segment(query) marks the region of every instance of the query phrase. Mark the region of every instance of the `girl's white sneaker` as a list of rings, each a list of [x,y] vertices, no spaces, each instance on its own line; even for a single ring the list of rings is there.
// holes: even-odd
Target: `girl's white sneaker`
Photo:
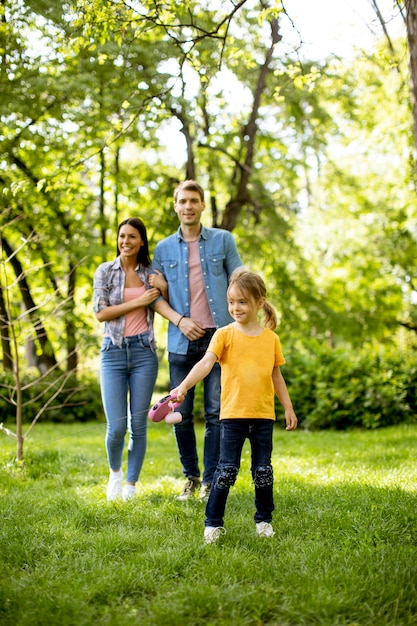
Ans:
[[[256,532],[258,536],[265,537],[269,538],[274,536],[275,533],[271,524],[267,522],[258,522],[260,523],[256,523]]]
[[[226,534],[226,532],[225,528],[221,527],[216,527],[206,526],[204,532],[204,540],[206,544],[210,544],[213,543],[218,540],[220,536]]]

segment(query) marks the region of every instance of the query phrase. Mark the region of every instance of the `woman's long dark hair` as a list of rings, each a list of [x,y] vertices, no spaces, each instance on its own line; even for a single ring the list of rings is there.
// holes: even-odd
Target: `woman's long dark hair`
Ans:
[[[143,243],[141,247],[137,256],[137,263],[147,267],[151,265],[151,259],[150,259],[148,243],[146,227],[142,220],[139,218],[131,217],[133,218],[128,218],[121,222],[118,227],[117,238],[117,243],[120,230],[124,225],[130,225],[136,229],[139,233],[142,239]],[[117,244],[117,254],[119,257],[120,253],[118,243]]]

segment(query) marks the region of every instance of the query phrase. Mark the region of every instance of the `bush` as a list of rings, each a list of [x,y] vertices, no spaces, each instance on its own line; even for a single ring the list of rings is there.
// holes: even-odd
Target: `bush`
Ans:
[[[381,348],[375,349],[369,348],[354,352],[349,348],[343,349],[314,344],[284,351],[288,363],[282,368],[299,421],[300,427],[308,429],[331,429],[340,430],[356,427],[371,429],[415,420],[417,411],[417,369],[413,357]],[[104,417],[98,378],[90,374],[69,380],[65,388],[41,417],[41,421],[66,422],[83,422],[93,420],[103,421]],[[24,387],[31,382],[36,383],[24,391],[23,422],[30,423],[48,398],[41,393],[51,382],[58,387],[58,380],[52,376],[37,382],[33,374],[26,373],[23,380]],[[8,387],[13,390],[14,384],[12,374],[4,372],[0,374],[0,413],[2,422],[15,423],[15,407],[10,401]],[[203,385],[197,384],[195,398],[195,421],[204,420]],[[282,416],[282,408],[277,398],[276,413]]]
[[[93,420],[103,420],[103,413],[99,382],[96,377],[90,374],[77,378],[70,378],[63,389],[41,415],[40,420],[56,422],[83,422]],[[22,418],[24,423],[31,423],[34,418],[54,392],[59,386],[58,376],[56,372],[42,379],[32,373],[27,373],[22,377],[23,395],[23,411]],[[15,398],[15,384],[11,372],[1,372],[0,377],[0,412],[2,422],[15,423],[16,415],[16,408],[13,402]]]
[[[305,428],[316,429],[332,428],[339,430],[355,427],[371,429],[388,426],[415,419],[417,374],[416,367],[410,369],[408,359],[401,355],[388,351],[367,349],[360,352],[320,346],[311,352],[301,351],[293,351],[286,355],[287,363],[283,371],[300,424]]]

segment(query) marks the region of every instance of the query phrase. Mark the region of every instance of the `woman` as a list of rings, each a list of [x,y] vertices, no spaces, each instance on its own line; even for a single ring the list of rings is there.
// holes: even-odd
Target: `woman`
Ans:
[[[147,415],[158,371],[158,363],[153,328],[153,312],[149,306],[162,294],[167,296],[167,285],[161,275],[154,277],[154,287],[149,286],[150,262],[146,227],[140,218],[128,218],[119,224],[117,244],[117,258],[113,261],[102,263],[94,274],[94,311],[97,319],[104,324],[104,334],[101,351],[100,379],[102,399],[107,422],[106,447],[110,471],[107,489],[107,499],[112,500],[121,497],[126,501],[135,495],[137,483],[143,463],[147,444]],[[130,431],[126,482],[123,486],[122,458],[127,428]]]

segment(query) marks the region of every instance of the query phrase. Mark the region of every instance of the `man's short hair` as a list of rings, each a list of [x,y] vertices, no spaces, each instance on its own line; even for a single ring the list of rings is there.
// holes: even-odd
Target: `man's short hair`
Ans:
[[[183,190],[189,190],[198,192],[200,196],[202,202],[204,202],[204,189],[195,181],[190,179],[182,182],[178,184],[174,191],[174,200],[176,203],[177,199],[178,193]]]

